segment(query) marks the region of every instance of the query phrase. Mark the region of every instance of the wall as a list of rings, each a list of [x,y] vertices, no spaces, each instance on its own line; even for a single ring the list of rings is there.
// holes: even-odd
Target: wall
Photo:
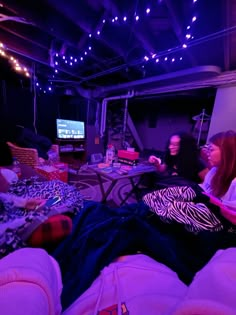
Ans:
[[[129,100],[129,113],[136,127],[145,149],[164,150],[167,140],[171,134],[177,131],[192,131],[195,122],[192,120],[192,116],[201,113],[202,108],[206,108],[208,114],[211,114],[212,106],[214,99],[206,94],[204,97],[198,97],[197,93],[190,96],[187,95],[157,96],[142,99],[136,98]],[[68,96],[43,94],[37,96],[37,119],[36,124],[38,133],[47,136],[53,141],[56,139],[56,118],[60,118],[78,120],[85,120],[87,128],[87,151],[88,155],[104,151],[105,139],[99,139],[99,143],[97,143],[97,135],[99,129],[95,121],[101,117],[98,114],[96,101],[89,101],[78,96]],[[0,83],[0,140],[4,140],[5,135],[8,137],[14,125],[19,124],[29,128],[33,128],[33,96],[29,88],[25,88],[19,85],[15,86],[8,84],[3,79]],[[117,102],[117,106],[124,106],[124,102]],[[121,119],[123,122],[123,117],[121,114]]]
[[[189,120],[189,116],[185,114],[179,115],[174,114],[176,113],[169,113],[168,115],[164,115],[159,117],[156,127],[150,128],[148,118],[141,123],[137,124],[137,129],[141,139],[144,145],[145,149],[157,150],[164,151],[166,147],[166,144],[170,136],[174,133],[178,131],[182,131],[191,132],[192,126]]]
[[[219,132],[228,130],[233,129],[231,130],[236,130],[236,86],[231,86],[233,87],[226,87],[218,88],[216,95],[214,106],[212,114],[210,126],[208,135],[208,139],[213,135]]]
[[[200,97],[196,95],[177,95],[158,97],[151,99],[146,99],[133,101],[133,105],[130,101],[129,108],[130,114],[136,127],[145,149],[152,150],[158,150],[162,151],[165,150],[168,138],[175,132],[182,131],[193,133],[197,140],[198,132],[194,132],[194,127],[196,123],[192,118],[192,117],[201,113],[203,108],[205,108],[207,113],[211,114],[214,102],[215,94],[210,95],[204,95]],[[206,133],[205,138],[201,140],[205,143],[206,139]]]
[[[36,127],[38,134],[43,135],[51,139],[52,142],[55,142],[56,136],[56,118],[60,118],[85,121],[86,125],[87,151],[88,158],[92,153],[103,152],[103,144],[101,140],[96,145],[97,128],[95,127],[97,103],[94,101],[89,101],[78,96],[70,96],[62,95],[37,93],[36,103],[37,105]],[[14,141],[15,137],[14,129],[17,124],[34,130],[33,121],[34,123],[34,111],[33,96],[29,86],[23,86],[4,80],[0,80],[0,141]]]

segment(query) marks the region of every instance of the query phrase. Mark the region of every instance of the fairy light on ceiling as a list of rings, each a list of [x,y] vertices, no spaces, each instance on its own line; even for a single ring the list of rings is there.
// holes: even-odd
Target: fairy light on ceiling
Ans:
[[[137,12],[132,16],[125,15],[121,16],[115,16],[108,18],[102,20],[100,26],[92,32],[88,34],[87,42],[87,46],[79,55],[75,56],[68,56],[65,54],[61,55],[59,52],[54,55],[54,74],[59,74],[58,66],[65,66],[70,68],[78,65],[86,61],[93,49],[93,42],[101,39],[104,31],[104,27],[111,27],[124,25],[132,20],[136,23],[141,23],[147,18],[149,18],[152,11],[152,6],[148,5],[143,12]],[[194,39],[193,31],[193,27],[197,20],[197,16],[196,14],[197,8],[197,4],[198,0],[190,0],[192,5],[192,15],[189,20],[184,33],[184,40],[180,46],[169,49],[164,51],[147,53],[144,55],[143,59],[139,61],[140,64],[153,62],[156,64],[166,63],[173,64],[177,62],[180,62],[184,59],[180,52],[188,48],[188,45],[191,40]],[[157,1],[156,5],[163,5],[163,1]]]
[[[35,84],[36,89],[39,93],[46,94],[51,93],[55,91],[55,87],[53,85],[52,81],[48,81],[50,82],[46,81],[48,80],[40,81],[38,78]]]
[[[182,50],[187,49],[189,41],[193,40],[194,38],[193,31],[193,27],[197,20],[197,16],[196,14],[197,8],[196,3],[197,5],[198,0],[191,0],[193,12],[192,14],[193,14],[186,28],[184,35],[184,39],[185,39],[181,45],[167,50],[168,51],[162,51],[158,53],[152,53],[149,55],[153,57],[151,58],[150,59],[148,54],[143,57],[143,61],[146,63],[152,61],[150,60],[154,59],[156,63],[167,62],[169,59],[170,63],[174,63],[178,61],[182,61],[184,57],[180,55],[180,54]],[[168,58],[169,55],[173,55],[174,53],[178,53],[179,55],[174,57]],[[156,61],[155,59],[156,56]]]
[[[6,45],[4,45],[1,41],[0,43],[0,57],[7,59],[12,68],[17,72],[29,78],[31,77],[29,69],[24,65],[17,59],[12,56],[13,55],[8,54]],[[49,92],[50,93],[54,91],[53,84],[50,80],[50,82],[47,81],[43,83],[39,83],[39,80],[37,80],[35,85],[36,85],[37,90],[45,94]]]
[[[15,58],[11,55],[8,54],[6,46],[1,42],[0,43],[0,56],[8,60],[13,69],[17,72],[18,72],[27,77],[30,77],[30,73],[27,67],[26,67]]]

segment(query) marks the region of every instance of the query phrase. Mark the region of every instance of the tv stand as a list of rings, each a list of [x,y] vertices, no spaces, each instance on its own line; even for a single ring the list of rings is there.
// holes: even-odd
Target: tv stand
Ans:
[[[63,162],[68,163],[70,167],[79,167],[86,162],[86,140],[84,139],[58,139],[57,137],[56,142],[59,146],[59,148],[60,160]]]

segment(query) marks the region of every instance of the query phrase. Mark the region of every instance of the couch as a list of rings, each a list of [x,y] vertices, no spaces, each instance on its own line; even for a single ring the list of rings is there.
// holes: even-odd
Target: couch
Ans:
[[[180,281],[175,273],[165,266],[142,254],[124,256],[120,257],[102,270],[100,275],[86,292],[82,295],[67,309],[62,314],[61,310],[60,297],[62,289],[61,275],[57,262],[42,249],[23,248],[0,260],[0,305],[1,315],[87,315],[120,314],[141,315],[145,314],[156,315],[235,315],[236,305],[235,295],[236,291],[236,248],[231,248],[224,250],[219,250],[204,268],[197,273],[189,288]],[[118,305],[122,312],[118,312]]]

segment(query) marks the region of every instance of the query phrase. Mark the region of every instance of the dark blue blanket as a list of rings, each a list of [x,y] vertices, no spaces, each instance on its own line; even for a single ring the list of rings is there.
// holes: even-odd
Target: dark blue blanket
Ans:
[[[209,260],[213,256],[217,249],[236,246],[236,234],[223,231],[221,232],[203,232],[196,234],[191,233],[187,231],[179,224],[166,224],[160,221],[157,216],[151,213],[145,205],[141,202],[137,204],[127,205],[121,208],[115,209],[110,208],[100,203],[92,202],[87,202],[81,212],[74,220],[74,228],[72,233],[57,249],[53,254],[59,263],[61,268],[63,281],[62,304],[64,309],[77,299],[92,283],[99,274],[101,270],[119,256],[126,254],[133,254],[140,251],[148,255],[158,261],[165,264],[177,273],[181,280],[188,284],[192,281],[193,277]]]

